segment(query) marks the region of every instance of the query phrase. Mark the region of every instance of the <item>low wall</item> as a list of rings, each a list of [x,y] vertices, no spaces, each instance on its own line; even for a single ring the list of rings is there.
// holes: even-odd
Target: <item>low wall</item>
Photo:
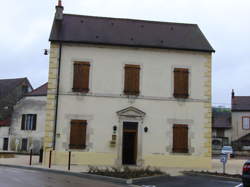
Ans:
[[[143,164],[144,166],[163,167],[172,167],[192,169],[198,168],[202,168],[211,169],[211,157],[200,156],[182,155],[145,155]],[[84,152],[71,152],[71,165],[81,165],[104,166],[115,166],[117,157],[117,155],[113,153],[104,153]],[[69,152],[63,151],[52,151],[51,158],[51,165],[67,165],[69,157]],[[44,160],[43,164],[48,165],[49,161],[50,150],[44,151]]]

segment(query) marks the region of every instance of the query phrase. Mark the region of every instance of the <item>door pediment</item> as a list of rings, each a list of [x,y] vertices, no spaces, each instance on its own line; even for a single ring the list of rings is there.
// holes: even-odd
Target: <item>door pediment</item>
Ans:
[[[130,117],[143,117],[147,114],[146,113],[136,108],[131,106],[131,107],[126,108],[117,112],[117,113],[119,116]]]

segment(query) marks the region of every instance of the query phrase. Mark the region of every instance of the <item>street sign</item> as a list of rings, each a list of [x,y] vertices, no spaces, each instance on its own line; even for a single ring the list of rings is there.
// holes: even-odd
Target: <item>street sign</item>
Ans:
[[[223,174],[225,174],[226,165],[228,157],[228,154],[222,154],[220,158],[220,162],[224,163],[223,164]]]
[[[228,156],[227,154],[222,154],[220,158],[220,162],[225,163],[227,162]]]

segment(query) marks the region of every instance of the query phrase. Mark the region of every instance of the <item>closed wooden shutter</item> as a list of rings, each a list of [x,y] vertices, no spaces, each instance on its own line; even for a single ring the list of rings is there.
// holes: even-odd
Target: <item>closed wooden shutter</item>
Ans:
[[[33,122],[32,126],[32,130],[36,130],[36,129],[37,115],[35,114],[33,114],[32,121],[33,121],[32,124]]]
[[[23,114],[22,116],[21,125],[21,130],[25,130],[25,116],[27,115]]]
[[[86,145],[86,133],[87,121],[85,120],[73,120],[71,121],[70,138],[70,143],[69,147],[72,149],[85,149]]]
[[[128,95],[137,95],[139,94],[140,80],[140,66],[138,65],[125,65],[125,71],[124,88],[124,93]]]
[[[174,71],[174,97],[179,98],[187,98],[189,96],[188,91],[188,90],[189,84],[188,86],[189,78],[189,73],[188,69],[180,68],[175,68]]]
[[[173,127],[173,152],[180,153],[187,153],[188,151],[188,127],[189,126],[185,125],[180,124],[182,125],[175,124]]]
[[[74,65],[74,69],[73,86],[73,91],[76,92],[88,92],[89,90],[89,77],[90,63],[88,62],[75,62]]]

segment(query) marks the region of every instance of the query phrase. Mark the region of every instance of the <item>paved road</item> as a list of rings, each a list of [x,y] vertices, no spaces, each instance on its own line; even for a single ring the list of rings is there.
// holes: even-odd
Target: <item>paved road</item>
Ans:
[[[29,170],[19,169],[4,167],[0,167],[0,187],[122,187],[122,185],[113,184],[106,182],[97,181],[78,177],[70,176],[59,174],[49,173],[41,171],[37,171]]]
[[[179,176],[175,177],[167,177],[156,180],[155,180],[148,182],[137,183],[137,185],[141,186],[150,187],[186,187],[184,186],[191,187],[241,187],[240,182],[228,181],[222,180],[218,180],[220,179],[212,177],[192,176]]]
[[[20,169],[4,167],[0,167],[0,187],[122,187],[123,185],[114,184],[106,182],[98,181],[90,179],[64,175],[62,174],[56,174],[49,172]],[[241,186],[239,182],[227,181],[212,177],[192,176],[179,176],[175,177],[166,177],[148,182],[138,183],[135,185],[142,186],[169,187],[181,187],[185,186],[194,187],[239,187]]]

